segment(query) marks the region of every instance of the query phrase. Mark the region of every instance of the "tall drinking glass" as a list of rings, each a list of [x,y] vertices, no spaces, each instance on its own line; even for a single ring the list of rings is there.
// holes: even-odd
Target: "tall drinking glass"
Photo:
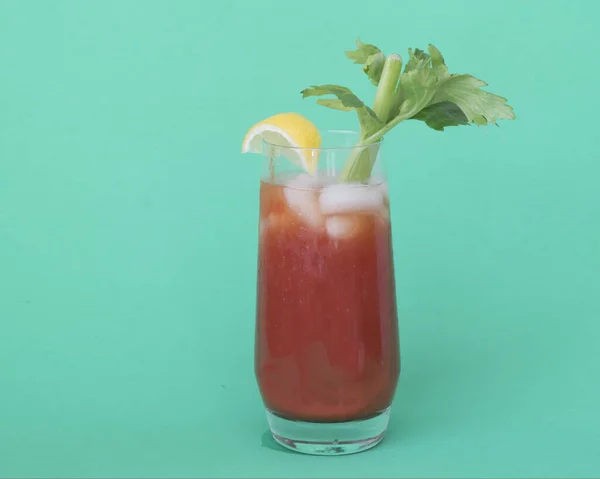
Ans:
[[[370,449],[382,440],[388,426],[390,409],[400,374],[400,359],[388,187],[381,159],[382,143],[371,145],[358,152],[354,147],[359,139],[358,132],[328,131],[323,134],[322,147],[317,150],[300,150],[263,141],[263,172],[260,185],[260,227],[255,348],[255,372],[272,436],[283,446],[303,453],[326,455],[348,454]],[[373,168],[368,180],[350,183],[340,181],[340,174],[350,154],[369,155]],[[306,174],[306,167],[313,159],[319,163],[314,174]]]

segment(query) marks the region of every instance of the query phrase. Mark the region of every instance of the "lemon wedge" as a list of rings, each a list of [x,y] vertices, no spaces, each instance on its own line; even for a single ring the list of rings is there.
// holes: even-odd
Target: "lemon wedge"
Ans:
[[[263,120],[250,128],[243,139],[242,153],[262,153],[262,144],[263,140],[273,145],[279,146],[279,152],[295,164],[301,167],[311,175],[316,172],[318,161],[318,150],[321,145],[321,136],[316,126],[302,115],[295,113],[279,113]]]

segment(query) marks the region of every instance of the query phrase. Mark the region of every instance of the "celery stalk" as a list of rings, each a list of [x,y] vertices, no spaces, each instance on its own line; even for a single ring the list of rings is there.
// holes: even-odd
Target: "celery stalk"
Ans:
[[[400,75],[402,66],[402,58],[396,54],[390,54],[386,59],[376,93],[372,109],[384,124],[388,121],[391,111],[394,96]]]
[[[396,90],[402,67],[402,58],[396,54],[390,54],[386,59],[378,85],[372,109],[385,126],[392,112]],[[363,137],[350,154],[340,175],[340,181],[364,180],[368,178],[375,161],[378,147],[364,147],[376,142],[378,138],[367,142]]]

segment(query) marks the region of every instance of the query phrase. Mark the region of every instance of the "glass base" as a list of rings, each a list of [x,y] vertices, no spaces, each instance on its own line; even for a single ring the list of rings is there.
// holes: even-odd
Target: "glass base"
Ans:
[[[269,428],[275,440],[284,447],[300,453],[315,455],[344,455],[362,452],[374,447],[381,442],[388,427],[390,412],[389,407],[370,419],[336,423],[317,423],[289,420],[276,415],[270,411],[266,411]]]

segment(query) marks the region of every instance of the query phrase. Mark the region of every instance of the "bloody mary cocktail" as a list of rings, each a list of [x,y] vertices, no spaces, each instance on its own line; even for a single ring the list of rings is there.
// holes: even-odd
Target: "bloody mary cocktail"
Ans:
[[[362,420],[375,416],[390,407],[397,383],[400,369],[393,258],[387,184],[381,181],[366,185],[337,185],[299,175],[291,179],[283,175],[260,184],[260,225],[256,341],[256,373],[261,394],[268,410],[284,418],[312,422],[344,422]]]

